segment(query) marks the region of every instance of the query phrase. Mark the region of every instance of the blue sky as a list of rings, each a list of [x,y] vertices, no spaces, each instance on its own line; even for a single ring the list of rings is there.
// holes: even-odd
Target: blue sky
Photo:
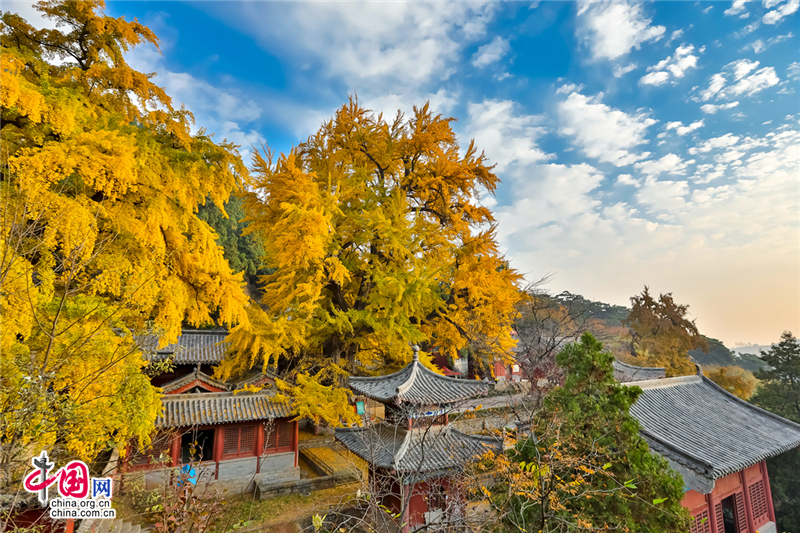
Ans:
[[[728,343],[773,343],[786,328],[800,334],[800,45],[797,0],[730,2],[340,2],[108,2],[108,14],[140,19],[161,38],[161,54],[151,47],[139,47],[127,55],[135,69],[157,73],[155,81],[196,115],[197,125],[241,145],[245,155],[262,141],[280,152],[305,139],[354,92],[365,105],[390,116],[430,100],[433,110],[459,119],[454,128],[465,146],[472,137],[493,163],[503,182],[495,196],[481,199],[496,215],[500,240],[513,264],[530,282],[551,273],[550,292],[565,290],[623,305],[646,284],[655,292],[672,292],[679,302],[688,304],[702,332]],[[34,19],[30,5],[6,3],[8,7]]]

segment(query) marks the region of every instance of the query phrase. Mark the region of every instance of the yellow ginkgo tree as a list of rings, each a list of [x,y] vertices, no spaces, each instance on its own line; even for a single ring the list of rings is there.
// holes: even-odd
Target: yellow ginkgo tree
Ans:
[[[346,396],[317,392],[320,386],[336,388],[346,374],[379,375],[399,368],[411,359],[410,343],[420,343],[426,348],[436,347],[454,357],[470,342],[480,340],[484,358],[506,357],[513,345],[510,326],[520,294],[519,277],[498,250],[492,213],[479,202],[481,194],[492,194],[499,180],[472,142],[463,151],[450,125],[452,119],[433,114],[427,105],[416,109],[409,119],[400,113],[390,122],[351,99],[313,136],[288,153],[275,157],[267,147],[254,155],[251,188],[245,198],[250,232],[256,232],[265,246],[266,266],[274,272],[262,278],[263,305],[251,308],[249,322],[240,324],[231,334],[232,354],[219,370],[223,377],[240,374],[255,366],[277,365],[300,377],[292,391],[299,414],[336,423],[347,409],[340,404]]]
[[[196,216],[199,204],[210,198],[220,207],[248,175],[233,144],[215,143],[202,131],[191,135],[191,114],[174,108],[167,94],[150,80],[152,76],[131,69],[123,53],[138,44],[159,42],[154,34],[139,22],[105,16],[103,1],[48,1],[35,5],[42,15],[55,21],[57,28],[37,30],[13,13],[2,14],[2,155],[0,262],[0,309],[2,313],[0,407],[2,411],[2,465],[13,465],[15,453],[37,453],[42,448],[87,460],[132,438],[146,441],[161,407],[158,393],[142,370],[147,366],[132,337],[139,332],[158,330],[164,342],[174,341],[183,321],[200,325],[215,317],[227,324],[247,322],[241,276],[231,271],[210,227]]]

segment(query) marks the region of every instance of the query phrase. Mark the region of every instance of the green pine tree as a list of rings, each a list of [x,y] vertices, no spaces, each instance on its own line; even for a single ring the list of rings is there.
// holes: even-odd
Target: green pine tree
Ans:
[[[762,351],[760,358],[770,367],[756,371],[755,375],[761,382],[750,402],[786,418],[800,424],[800,344],[790,331],[782,334],[781,341],[766,352]],[[786,532],[800,532],[800,479],[797,474],[800,470],[800,449],[794,449],[775,457],[767,460],[770,483],[778,530]]]
[[[509,506],[506,523],[512,528],[548,532],[588,529],[639,532],[682,532],[688,529],[688,513],[680,504],[683,497],[683,482],[662,457],[652,454],[646,442],[639,436],[639,422],[628,413],[642,390],[637,387],[620,385],[613,380],[612,355],[603,349],[603,345],[588,332],[583,334],[578,343],[569,345],[557,355],[557,361],[566,373],[565,384],[553,390],[545,400],[543,410],[532,417],[532,438],[521,439],[508,461],[507,494]]]

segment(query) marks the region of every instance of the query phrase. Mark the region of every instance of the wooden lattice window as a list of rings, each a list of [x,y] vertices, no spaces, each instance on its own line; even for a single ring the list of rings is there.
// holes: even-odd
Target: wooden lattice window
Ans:
[[[755,526],[758,527],[768,522],[769,520],[767,503],[763,480],[760,480],[749,486],[749,492]]]
[[[717,503],[715,506],[715,512],[717,532],[715,533],[724,533],[724,518],[723,509],[721,503]]]
[[[149,447],[141,449],[134,443],[130,448],[128,455],[130,465],[139,467],[150,465],[164,465],[168,466],[171,462],[171,442],[170,435],[165,433],[154,436]]]
[[[690,533],[711,533],[708,510],[704,510],[697,514],[692,517],[692,521],[690,527]]]
[[[291,451],[294,435],[294,425],[291,421],[279,420],[273,423],[271,428],[266,428],[269,433],[266,446],[266,451],[270,453],[286,451]]]
[[[232,427],[224,428],[223,441],[223,457],[227,458],[251,456],[255,454],[256,426],[245,426],[243,427]]]
[[[739,533],[748,533],[746,514],[744,499],[742,491],[735,494],[736,520],[738,525]]]

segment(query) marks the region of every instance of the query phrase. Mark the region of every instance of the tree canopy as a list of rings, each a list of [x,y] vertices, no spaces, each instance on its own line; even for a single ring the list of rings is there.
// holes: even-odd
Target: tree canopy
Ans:
[[[275,158],[267,148],[253,156],[253,188],[243,195],[249,224],[246,233],[257,233],[265,249],[265,265],[275,272],[262,278],[262,308],[252,308],[249,323],[238,326],[231,334],[233,357],[219,369],[224,376],[242,372],[254,365],[282,364],[326,384],[342,373],[367,374],[399,367],[412,358],[409,343],[426,343],[454,356],[472,340],[480,339],[484,359],[507,355],[514,343],[509,325],[521,293],[516,286],[520,278],[497,250],[492,213],[478,202],[480,195],[494,192],[498,179],[472,142],[462,152],[448,118],[433,114],[426,103],[408,119],[400,113],[388,122],[351,99],[314,135],[287,154]],[[325,416],[326,409],[309,405],[310,410]],[[295,399],[302,404],[303,392],[296,390]]]
[[[706,351],[708,346],[698,331],[694,320],[687,319],[688,305],[676,303],[671,293],[662,294],[656,299],[649,293],[649,289],[646,285],[641,294],[631,297],[632,308],[628,316],[622,323],[631,330],[631,354],[643,359],[643,366],[665,366],[667,376],[689,375],[695,373],[695,366],[688,354],[689,350],[700,348]]]
[[[159,42],[154,34],[139,22],[105,16],[103,1],[40,1],[35,8],[57,24],[57,29],[36,30],[16,14],[2,14],[2,239],[0,243],[0,305],[4,319],[1,337],[3,442],[14,449],[31,442],[40,448],[58,444],[66,453],[87,459],[134,436],[146,440],[161,406],[156,391],[141,370],[145,363],[131,335],[156,329],[167,343],[178,336],[183,321],[198,325],[208,322],[213,312],[226,324],[247,323],[241,274],[233,274],[211,228],[197,216],[197,206],[209,198],[220,207],[248,175],[233,144],[213,142],[202,130],[191,135],[192,116],[187,110],[174,108],[168,95],[151,81],[151,75],[135,71],[125,62],[124,53],[136,45]]]
[[[556,357],[566,376],[564,386],[556,388],[545,398],[543,408],[530,416],[530,434],[521,434],[515,448],[494,462],[492,469],[497,484],[492,502],[511,530],[554,532],[578,530],[606,531],[679,532],[687,530],[687,511],[682,508],[683,486],[681,477],[670,469],[665,459],[652,453],[639,434],[639,423],[628,411],[641,393],[639,387],[621,385],[614,380],[612,363],[615,358],[587,331],[576,343],[567,345]]]
[[[751,399],[752,403],[795,422],[800,424],[800,342],[787,330],[781,336],[780,342],[772,346],[770,350],[761,352],[761,358],[769,367],[756,371],[755,376],[761,381],[755,393]],[[800,531],[800,478],[796,475],[800,470],[800,449],[794,449],[767,460],[774,506],[779,531]]]

